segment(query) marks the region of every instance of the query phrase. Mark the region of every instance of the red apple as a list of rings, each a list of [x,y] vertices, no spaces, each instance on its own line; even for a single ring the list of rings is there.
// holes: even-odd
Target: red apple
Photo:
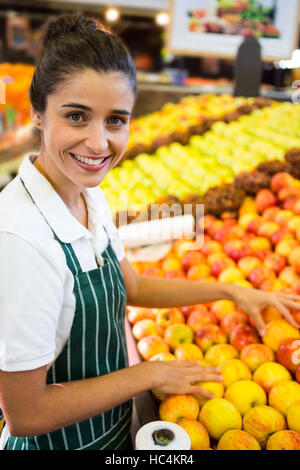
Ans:
[[[295,197],[291,197],[286,199],[281,203],[283,209],[285,210],[289,210],[294,211],[295,206],[297,203],[299,199],[300,198]]]
[[[247,232],[257,235],[258,230],[261,225],[265,222],[263,218],[264,217],[258,216],[256,217],[251,219],[247,226]]]
[[[264,210],[262,214],[263,218],[270,221],[276,221],[275,218],[277,214],[280,210],[280,207],[276,206],[271,206]]]
[[[209,348],[215,344],[222,344],[227,342],[227,336],[225,332],[217,325],[206,325],[196,332],[194,340],[196,344],[200,347],[203,352],[206,352]]]
[[[192,314],[192,311],[198,308],[202,308],[205,309],[207,308],[205,304],[197,304],[195,305],[183,306],[179,308],[182,314],[186,317],[188,317],[191,312]]]
[[[255,256],[261,261],[264,262],[264,261],[267,257],[273,253],[271,250],[267,249],[260,249],[255,252]]]
[[[270,186],[272,190],[272,191],[277,192],[281,189],[285,187],[293,187],[295,183],[295,181],[292,175],[286,172],[279,172],[274,175],[271,179]]]
[[[269,238],[271,237],[274,232],[280,228],[280,226],[276,223],[273,221],[265,221],[258,229],[257,235],[259,236],[263,236]]]
[[[212,225],[217,219],[215,216],[208,214],[203,216],[203,220],[201,220],[201,223],[203,223],[204,229],[206,233]]]
[[[223,248],[224,252],[231,258],[236,262],[241,258],[246,256],[250,256],[251,252],[251,250],[246,242],[236,239],[232,239],[234,240],[228,240],[224,243]]]
[[[239,311],[235,311],[230,313],[221,319],[220,323],[220,327],[228,334],[230,333],[233,328],[237,325],[242,324],[246,324],[249,322],[249,318],[247,314],[243,312]]]
[[[217,278],[218,278],[219,274],[224,270],[231,267],[235,267],[235,263],[234,260],[226,256],[224,257],[219,259],[213,262],[213,263],[211,266],[211,274]]]
[[[275,222],[279,225],[283,227],[286,226],[290,219],[294,216],[294,212],[290,210],[283,209],[279,209],[279,210],[274,219]]]
[[[181,311],[177,308],[173,308],[169,309],[165,308],[167,309],[161,309],[158,313],[156,317],[156,323],[161,329],[165,329],[172,324],[176,324],[185,323],[185,318]]]
[[[218,219],[214,219],[216,220],[211,220],[209,224],[205,230],[207,234],[211,237],[213,237],[218,229],[224,226],[224,222]]]
[[[198,280],[205,277],[209,276],[211,272],[210,266],[206,264],[202,263],[202,264],[195,265],[190,268],[187,273],[187,279],[192,280]]]
[[[257,256],[245,256],[239,260],[237,264],[239,269],[243,272],[246,277],[248,277],[250,273],[255,267],[260,266],[261,266],[262,263],[261,262]]]
[[[184,271],[188,271],[190,267],[199,264],[203,263],[205,259],[204,255],[198,251],[189,251],[191,252],[186,252],[183,256],[181,262],[182,268]]]
[[[147,276],[152,277],[152,276],[157,277],[164,277],[164,271],[161,269],[157,267],[147,267],[142,273],[143,276]]]
[[[252,285],[257,288],[265,281],[271,279],[275,279],[275,273],[270,269],[265,266],[259,266],[257,267],[256,267],[251,271],[249,275],[249,279]]]
[[[169,346],[165,340],[161,337],[159,336],[151,335],[149,336],[143,337],[137,344],[137,348],[139,353],[141,356],[145,361],[150,360],[150,358],[156,354],[163,352],[169,352],[170,350]]]
[[[276,206],[278,202],[278,201],[275,195],[271,190],[267,189],[263,188],[265,189],[260,189],[257,193],[255,198],[256,206],[258,212],[261,213],[266,209],[272,206]]]
[[[287,239],[292,239],[294,238],[292,232],[286,227],[280,227],[280,228],[273,232],[271,236],[271,242],[273,246],[277,245],[280,241]]]
[[[189,327],[195,332],[196,332],[204,326],[210,324],[217,324],[217,319],[215,315],[210,311],[207,308],[199,307],[193,310],[189,315],[186,322]]]
[[[296,338],[290,338],[283,341],[280,345],[277,351],[276,358],[278,362],[284,366],[293,373],[296,373],[296,369],[300,364],[300,340]]]
[[[251,326],[247,324],[239,324],[232,329],[230,333],[230,342],[237,350],[241,351],[244,347],[249,344],[260,343],[260,338],[256,330]]]
[[[180,270],[170,270],[165,273],[164,277],[168,279],[186,279],[186,276],[184,271]]]
[[[296,284],[296,283],[299,279],[294,267],[290,266],[286,266],[280,273],[279,275],[279,279],[283,280],[285,282],[290,286],[292,286]]]
[[[133,325],[140,320],[145,319],[154,319],[154,314],[152,309],[148,308],[137,307],[127,306],[126,308],[127,312],[127,316],[129,321],[131,325]]]
[[[283,201],[292,198],[299,198],[300,196],[300,188],[292,187],[284,187],[286,188],[281,188],[277,193],[277,197],[279,201]]]
[[[203,253],[203,255],[207,256],[213,253],[220,252],[222,251],[222,247],[221,243],[220,243],[215,240],[209,240],[206,242],[204,242],[201,252]]]
[[[269,255],[268,255],[264,261],[265,266],[272,270],[277,274],[279,274],[287,264],[286,259],[286,258],[281,255],[277,253],[273,253]]]

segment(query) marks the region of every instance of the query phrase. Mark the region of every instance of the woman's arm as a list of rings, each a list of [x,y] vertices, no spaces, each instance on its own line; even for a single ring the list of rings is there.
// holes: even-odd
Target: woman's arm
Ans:
[[[261,313],[261,309],[267,305],[273,306],[293,325],[298,328],[299,326],[290,313],[289,308],[300,309],[300,296],[296,296],[272,293],[228,283],[197,281],[191,281],[141,276],[136,273],[126,258],[120,263],[124,278],[127,294],[127,300],[129,305],[152,308],[177,307],[188,305],[200,304],[222,299],[229,299],[233,301],[246,313],[252,317],[259,332],[263,334],[265,326]]]
[[[0,371],[0,402],[10,434],[16,436],[27,436],[43,434],[84,420],[99,414],[116,406],[126,401],[145,390],[155,389],[163,393],[177,394],[198,393],[210,399],[214,396],[192,383],[199,381],[222,381],[219,371],[212,367],[204,367],[193,361],[172,361],[166,362],[152,361],[143,363],[98,377],[63,383],[46,385],[47,368],[44,366],[34,370],[19,372],[6,372]]]

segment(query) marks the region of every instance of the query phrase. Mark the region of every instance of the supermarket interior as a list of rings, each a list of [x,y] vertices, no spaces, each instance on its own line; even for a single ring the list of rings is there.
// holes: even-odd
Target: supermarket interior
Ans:
[[[32,188],[37,177],[27,165],[39,160],[24,159],[43,150],[43,160],[34,167],[49,181],[44,163],[48,139],[37,128],[29,91],[38,62],[43,54],[43,36],[48,23],[59,17],[90,17],[125,44],[135,66],[137,91],[128,127],[128,142],[122,154],[97,184],[106,200],[118,239],[114,256],[105,249],[113,268],[101,274],[105,282],[98,294],[104,296],[108,314],[121,313],[121,296],[124,286],[117,258],[124,249],[130,270],[121,263],[127,295],[123,328],[128,350],[128,369],[137,370],[136,375],[120,376],[124,390],[149,369],[149,376],[172,374],[184,383],[183,365],[190,370],[202,367],[187,386],[178,384],[177,392],[162,377],[146,386],[129,386],[134,403],[130,425],[131,444],[135,450],[300,450],[300,0],[96,0],[0,0],[0,255],[15,251],[3,235],[18,229],[17,216],[7,215],[9,222],[1,220],[10,211],[9,200],[17,215],[17,204],[23,204],[16,181],[20,166]],[[94,412],[102,407],[90,397],[77,413],[68,404],[60,419],[50,421],[48,430],[40,418],[22,434],[11,409],[19,410],[7,397],[10,382],[1,388],[1,374],[26,370],[17,359],[8,360],[16,352],[7,345],[5,310],[13,317],[18,306],[0,286],[0,378],[0,449],[128,449],[128,425],[123,418],[130,408],[120,391],[101,415],[101,427]],[[85,151],[89,158],[69,152],[68,156],[73,187],[77,170],[79,181],[97,181],[91,149]],[[106,352],[111,350],[121,365],[97,370],[120,373],[123,366],[121,330],[114,335],[115,317],[103,330],[107,332]],[[83,237],[93,237],[79,206],[68,214],[81,223]],[[43,345],[33,337],[32,357],[50,344],[50,340]],[[107,126],[107,139],[116,142],[120,131]],[[109,100],[99,86],[98,110]],[[140,280],[140,294],[131,294],[134,276]],[[5,276],[1,271],[12,272],[6,257],[0,272],[0,285]],[[49,249],[49,259],[55,252],[52,241],[45,240],[43,250]],[[64,128],[66,142],[71,132],[64,126],[56,140],[62,145]],[[72,126],[83,136],[88,127],[74,122]],[[59,374],[66,345],[55,361]],[[39,269],[38,258],[33,257],[30,270]],[[74,393],[89,397],[89,392],[82,387]],[[100,359],[108,364],[113,362],[104,352]],[[97,320],[85,330],[98,330]],[[89,438],[98,428],[102,430],[98,437]],[[23,228],[29,234],[30,216]],[[67,344],[73,340],[74,321]],[[47,270],[41,262],[40,278]],[[77,150],[87,149],[81,140]],[[130,101],[128,97],[119,104],[123,107]],[[21,338],[22,329],[12,338]],[[84,66],[77,66],[84,76]],[[28,209],[24,204],[24,220]]]

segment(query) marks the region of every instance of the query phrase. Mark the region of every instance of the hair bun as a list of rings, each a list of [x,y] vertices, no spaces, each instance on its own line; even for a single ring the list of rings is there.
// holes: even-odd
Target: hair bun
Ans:
[[[72,32],[76,31],[80,31],[84,32],[84,30],[89,29],[99,29],[98,21],[92,18],[87,18],[80,13],[72,15],[68,14],[64,15],[50,19],[45,26],[45,31],[43,41],[44,46],[50,41],[52,41]]]

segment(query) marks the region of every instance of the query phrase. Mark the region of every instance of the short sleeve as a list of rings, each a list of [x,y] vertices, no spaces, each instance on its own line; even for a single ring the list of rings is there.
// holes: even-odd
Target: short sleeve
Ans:
[[[15,234],[6,232],[0,232],[0,345],[0,369],[7,371],[16,371],[29,370],[46,365],[54,360],[56,347],[56,333],[63,302],[63,281],[55,267],[42,253],[27,240]]]

